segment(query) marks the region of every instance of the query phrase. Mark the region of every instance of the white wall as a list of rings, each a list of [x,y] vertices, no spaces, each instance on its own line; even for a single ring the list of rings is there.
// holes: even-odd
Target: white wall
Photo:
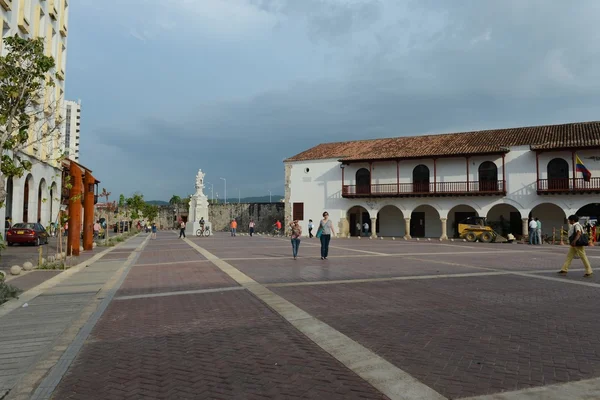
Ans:
[[[593,194],[560,194],[549,196],[537,194],[536,175],[536,155],[526,146],[512,147],[505,157],[505,165],[507,185],[507,195],[483,196],[399,198],[367,198],[349,199],[341,197],[342,181],[342,170],[337,159],[296,162],[291,163],[290,190],[290,203],[303,201],[305,219],[302,223],[306,232],[309,217],[318,222],[323,211],[328,211],[338,233],[346,218],[347,211],[354,206],[363,206],[374,218],[381,209],[379,224],[381,236],[403,236],[405,224],[396,222],[399,212],[389,208],[383,209],[387,205],[395,206],[404,217],[409,217],[418,207],[426,205],[426,237],[441,237],[441,218],[447,218],[447,233],[450,237],[453,233],[454,212],[475,210],[478,215],[498,220],[500,215],[509,220],[511,210],[518,210],[524,218],[539,204],[550,203],[563,211],[562,215],[544,207],[535,209],[534,216],[538,216],[542,221],[544,233],[551,234],[552,227],[562,225],[565,217],[587,204],[600,202],[600,196]],[[437,160],[437,182],[467,181],[465,158],[447,158]],[[396,162],[374,162],[372,169],[372,183],[396,183]],[[405,160],[400,162],[400,183],[412,183],[412,170],[420,163],[430,167],[430,181],[433,182],[433,159]],[[492,161],[498,166],[498,179],[502,180],[502,158],[497,156],[476,156],[469,159],[469,180],[477,182],[479,165],[485,161]],[[592,150],[577,152],[594,177],[600,177],[600,162],[586,158],[600,154]],[[571,164],[571,153],[552,152],[540,154],[540,164],[541,180],[545,175],[546,165],[551,159],[561,155]],[[360,168],[369,168],[368,163],[346,165],[344,172],[344,185],[354,185],[356,171]]]

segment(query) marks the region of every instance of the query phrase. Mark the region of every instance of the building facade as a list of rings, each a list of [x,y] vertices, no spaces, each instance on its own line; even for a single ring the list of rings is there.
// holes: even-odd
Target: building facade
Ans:
[[[42,126],[43,122],[37,121],[30,130],[30,145],[23,150],[22,157],[34,163],[32,169],[22,176],[8,179],[6,183],[7,193],[6,206],[0,209],[0,218],[10,217],[14,223],[23,221],[32,222],[39,220],[45,225],[56,220],[60,206],[60,196],[62,184],[62,166],[59,159],[64,150],[64,129],[50,140],[39,142],[35,137],[49,125],[53,125],[56,119],[64,119],[65,66],[66,68],[69,0],[0,0],[0,17],[2,21],[2,38],[17,35],[30,38],[39,37],[44,38],[46,55],[51,56],[55,59],[55,67],[50,76],[55,86],[47,87],[39,104],[44,110],[46,126]],[[5,56],[6,50],[1,42],[0,53]]]
[[[80,131],[81,117],[81,101],[70,101],[68,100],[64,102],[65,109],[64,134],[64,150],[67,157],[72,160],[78,162],[79,158]]]
[[[542,222],[542,233],[549,236],[566,225],[566,217],[571,214],[600,218],[600,122],[581,123],[472,132],[322,144],[285,160],[286,204],[286,221],[300,219],[306,231],[309,218],[319,222],[323,211],[328,211],[338,233],[343,236],[360,234],[356,225],[368,223],[370,236],[439,238],[446,239],[458,236],[457,223],[470,216],[484,216],[502,234],[527,235],[527,221],[529,216],[538,217]],[[578,158],[591,173],[591,179],[586,179],[577,169]]]

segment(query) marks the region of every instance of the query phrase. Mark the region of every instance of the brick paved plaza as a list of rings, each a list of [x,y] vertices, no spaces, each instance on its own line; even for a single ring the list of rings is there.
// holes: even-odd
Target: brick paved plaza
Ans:
[[[224,235],[179,240],[173,232],[159,232],[158,239],[144,242],[136,249],[116,249],[102,258],[106,264],[129,263],[120,282],[116,282],[114,296],[97,321],[87,323],[91,333],[72,356],[63,373],[40,380],[36,398],[72,399],[232,399],[306,398],[319,399],[440,399],[444,398],[533,399],[596,398],[600,397],[600,361],[599,274],[584,280],[581,262],[576,260],[568,277],[557,276],[567,247],[449,242],[332,239],[329,260],[320,261],[318,240],[303,239],[298,260],[291,259],[291,245],[284,239]],[[600,251],[590,247],[592,266],[599,265]],[[543,390],[531,389],[556,384],[561,386]]]

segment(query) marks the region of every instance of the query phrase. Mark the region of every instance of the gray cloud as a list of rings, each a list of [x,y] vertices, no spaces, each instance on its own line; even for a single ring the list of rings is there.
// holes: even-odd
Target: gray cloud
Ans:
[[[333,59],[334,78],[308,76],[303,81],[290,81],[286,87],[232,99],[199,102],[181,101],[179,115],[153,115],[130,122],[127,127],[98,126],[90,133],[102,147],[123,149],[132,161],[132,168],[120,179],[117,166],[98,167],[113,179],[115,187],[124,187],[125,176],[139,186],[130,191],[147,189],[150,197],[166,198],[172,194],[191,192],[194,172],[200,167],[207,171],[207,179],[222,189],[218,177],[226,176],[231,195],[238,186],[244,195],[283,192],[283,159],[319,143],[352,139],[553,123],[596,119],[600,111],[600,73],[596,67],[600,61],[600,30],[594,20],[600,6],[596,1],[581,1],[576,8],[566,3],[535,0],[507,0],[500,2],[423,0],[404,2],[367,1],[349,2],[317,0],[256,0],[252,3],[262,10],[281,16],[276,35],[292,34],[291,25],[302,21],[304,38]],[[244,74],[252,59],[241,59],[239,73]],[[247,72],[247,79],[255,79],[253,73]],[[218,62],[211,68],[218,70]]]

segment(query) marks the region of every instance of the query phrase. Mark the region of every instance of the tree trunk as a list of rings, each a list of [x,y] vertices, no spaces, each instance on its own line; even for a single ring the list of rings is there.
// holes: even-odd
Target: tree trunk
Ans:
[[[6,195],[7,197],[6,186],[5,175],[0,173],[0,204],[2,204],[6,205]]]

